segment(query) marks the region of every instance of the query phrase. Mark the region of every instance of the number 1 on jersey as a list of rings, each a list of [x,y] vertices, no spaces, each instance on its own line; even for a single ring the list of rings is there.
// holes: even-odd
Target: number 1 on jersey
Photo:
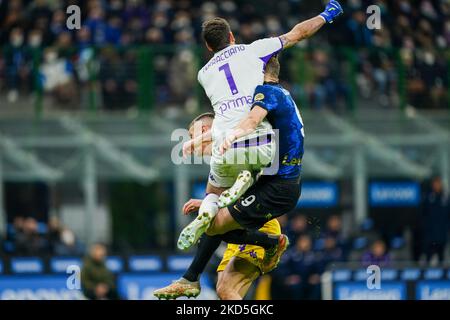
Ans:
[[[227,63],[219,67],[219,71],[224,71],[225,75],[227,79],[228,84],[232,94],[234,95],[238,93],[238,89],[237,88],[228,63]]]

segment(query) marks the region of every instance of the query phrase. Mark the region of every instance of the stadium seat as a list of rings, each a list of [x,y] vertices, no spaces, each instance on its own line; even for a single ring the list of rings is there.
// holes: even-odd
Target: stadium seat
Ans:
[[[410,260],[410,249],[407,245],[405,238],[401,237],[395,237],[391,239],[390,244],[390,252],[389,250],[392,259],[396,261],[405,261]]]
[[[425,270],[423,275],[424,279],[429,280],[438,280],[443,278],[444,276],[444,269],[438,268],[432,268]]]
[[[352,274],[351,270],[341,269],[343,270],[334,270],[333,273],[333,281],[349,281],[351,278]]]
[[[81,259],[76,257],[52,257],[49,262],[51,272],[56,273],[66,273],[69,266],[71,266],[75,265],[81,267],[82,263]]]
[[[43,273],[44,271],[44,264],[41,258],[35,257],[13,257],[15,258],[11,258],[10,263],[11,268],[10,268],[12,273],[21,274],[26,274]]]
[[[122,258],[117,256],[110,256],[106,258],[106,265],[108,269],[114,273],[118,273],[123,271],[124,267],[124,262]]]
[[[369,243],[368,239],[365,237],[359,237],[355,239],[354,238],[353,245],[353,250],[363,250],[367,248]]]
[[[14,236],[16,232],[16,231],[13,224],[9,223],[8,223],[6,227],[7,236],[10,237]]]
[[[396,250],[402,249],[405,245],[405,239],[402,237],[393,237],[395,238],[391,239],[390,246],[391,249]]]
[[[417,280],[420,278],[421,274],[421,270],[417,268],[408,268],[403,270],[402,269],[400,277],[402,280],[411,281]]]
[[[48,227],[46,223],[42,222],[38,222],[37,227],[38,225],[38,233],[41,234],[46,234],[48,230]]]
[[[5,240],[2,245],[3,249],[4,252],[9,254],[14,253],[15,249],[15,245],[14,242],[7,240]]]
[[[178,272],[187,270],[193,258],[193,256],[187,255],[189,256],[183,255],[172,255],[174,256],[169,256],[167,259],[167,267],[169,271],[176,271]]]
[[[320,238],[314,241],[314,250],[323,250],[324,248],[325,243],[325,239],[321,238]]]
[[[363,233],[364,232],[372,231],[373,229],[374,223],[372,219],[368,218],[367,218],[361,223],[360,228],[360,229]]]
[[[158,256],[151,255],[153,256],[130,256],[128,260],[128,266],[130,270],[130,271],[141,272],[148,272],[161,271],[163,267],[162,259]]]

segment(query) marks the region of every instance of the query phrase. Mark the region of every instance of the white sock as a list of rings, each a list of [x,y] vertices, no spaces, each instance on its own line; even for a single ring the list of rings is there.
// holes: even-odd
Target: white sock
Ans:
[[[215,217],[219,209],[218,206],[218,202],[219,196],[215,194],[211,193],[210,192],[203,200],[198,213],[200,215],[206,212],[207,212],[210,217]]]

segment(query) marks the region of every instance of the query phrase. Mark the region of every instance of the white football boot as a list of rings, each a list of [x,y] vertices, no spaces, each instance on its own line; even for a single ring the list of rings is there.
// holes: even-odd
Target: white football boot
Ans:
[[[253,183],[254,179],[250,171],[246,170],[242,170],[239,174],[233,186],[223,192],[220,196],[218,202],[219,208],[223,208],[228,206],[236,202],[249,188]]]

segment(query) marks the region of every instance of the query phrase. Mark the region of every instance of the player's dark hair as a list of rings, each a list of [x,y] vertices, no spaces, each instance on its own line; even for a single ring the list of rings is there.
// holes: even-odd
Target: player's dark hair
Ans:
[[[272,76],[278,79],[279,78],[280,68],[280,64],[278,59],[278,55],[275,55],[271,57],[265,67],[265,74],[271,75]]]
[[[196,122],[205,118],[209,118],[214,119],[215,114],[211,112],[208,112],[201,114],[192,120],[188,127],[189,128],[191,128]]]
[[[213,51],[213,52],[217,52],[227,47],[230,43],[230,35],[231,29],[229,23],[225,19],[217,17],[206,21],[202,24],[202,37],[204,40]]]

